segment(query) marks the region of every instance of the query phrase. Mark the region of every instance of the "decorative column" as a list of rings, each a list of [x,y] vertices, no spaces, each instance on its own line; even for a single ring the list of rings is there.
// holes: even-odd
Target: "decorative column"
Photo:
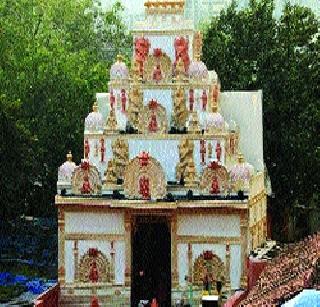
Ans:
[[[175,212],[171,217],[171,258],[172,278],[172,288],[177,288],[178,286],[178,277],[177,258],[177,216]]]
[[[111,269],[110,267],[111,271],[110,273],[111,275],[111,279],[112,285],[115,281],[115,256],[114,241],[111,241],[111,249],[110,253],[111,259]]]
[[[188,243],[188,278],[189,282],[193,282],[193,271],[192,266],[193,268],[192,255],[192,244],[190,243]]]
[[[60,205],[58,209],[58,240],[59,244],[58,249],[58,281],[62,286],[65,282],[65,214],[62,206]]]
[[[225,288],[227,292],[230,292],[231,288],[230,279],[231,281],[230,270],[230,242],[227,242],[226,245],[226,258],[225,267],[226,271],[225,282]]]
[[[79,255],[78,244],[78,240],[75,240],[74,243],[73,251],[74,257],[74,282],[78,282],[79,278]]]
[[[241,242],[241,267],[242,267],[241,272],[240,287],[246,289],[247,287],[247,265],[248,249],[248,223],[247,212],[242,212],[240,216],[240,222]]]
[[[125,212],[125,286],[131,287],[131,229],[132,231],[131,217],[129,213],[130,212]]]

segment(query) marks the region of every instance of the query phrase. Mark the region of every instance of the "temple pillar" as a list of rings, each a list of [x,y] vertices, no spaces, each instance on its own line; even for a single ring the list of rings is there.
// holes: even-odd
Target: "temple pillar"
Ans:
[[[75,240],[74,243],[73,251],[74,257],[74,282],[77,282],[79,279],[79,255],[78,244],[78,240]]]
[[[59,244],[58,249],[58,281],[62,286],[65,282],[65,215],[63,207],[59,207],[58,210],[58,240]]]
[[[171,217],[171,258],[172,278],[172,288],[176,288],[178,285],[178,276],[177,257],[177,216],[175,212]]]
[[[230,282],[231,278],[230,273],[230,244],[231,243],[227,242],[226,247],[226,258],[225,267],[226,271],[225,282],[225,290],[228,292],[230,292],[231,288],[231,284]]]
[[[248,220],[246,216],[246,213],[242,213],[240,217],[240,223],[241,243],[241,275],[240,284],[241,288],[246,289],[247,287],[247,269],[248,245]]]
[[[131,217],[129,213],[127,212],[125,212],[125,286],[131,287],[131,234],[132,228]]]
[[[112,284],[114,284],[115,280],[115,256],[114,241],[112,241],[111,244],[111,250],[110,254],[111,258],[111,262],[110,275]]]
[[[192,255],[192,244],[190,243],[188,243],[188,281],[191,282],[193,281],[193,271],[192,266],[193,268]]]

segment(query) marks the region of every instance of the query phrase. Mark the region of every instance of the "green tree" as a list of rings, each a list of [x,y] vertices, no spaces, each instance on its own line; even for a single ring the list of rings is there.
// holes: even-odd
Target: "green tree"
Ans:
[[[1,151],[8,153],[13,147],[8,140],[10,125],[14,126],[16,135],[21,134],[20,123],[28,133],[22,134],[19,140],[23,150],[29,150],[32,154],[27,155],[18,162],[24,166],[16,169],[6,184],[12,186],[12,197],[1,205],[11,209],[7,211],[11,216],[27,208],[26,214],[43,215],[52,214],[54,209],[53,203],[56,191],[57,169],[65,159],[66,150],[72,149],[76,162],[82,157],[82,143],[84,118],[91,109],[96,92],[106,91],[110,65],[115,60],[110,58],[120,51],[129,52],[132,40],[120,18],[122,7],[118,2],[110,11],[104,12],[98,2],[93,0],[80,0],[76,1],[62,0],[19,0],[15,1],[3,0],[0,5],[0,93],[12,101],[20,101],[17,115],[14,111],[9,114],[2,103],[1,110],[8,119],[8,124],[2,132]],[[27,177],[31,184],[25,185],[14,179]],[[17,151],[21,154],[16,156],[17,160],[24,152],[18,146],[13,152]],[[4,161],[1,166],[6,171],[8,162]],[[107,46],[112,53],[105,52]],[[28,171],[31,164],[33,172]],[[20,204],[24,201],[24,207]]]
[[[209,69],[215,69],[219,75],[223,87],[228,90],[262,89],[264,98],[263,103],[264,115],[264,154],[268,170],[271,177],[273,191],[276,197],[272,202],[272,217],[274,233],[277,239],[282,239],[280,230],[284,228],[289,219],[294,203],[307,205],[312,202],[314,195],[319,195],[320,170],[319,165],[319,140],[318,135],[320,118],[319,113],[319,81],[320,76],[319,57],[319,21],[310,9],[298,6],[286,5],[279,21],[273,17],[274,4],[272,0],[251,0],[248,7],[240,10],[234,2],[208,25],[204,37],[204,59]]]

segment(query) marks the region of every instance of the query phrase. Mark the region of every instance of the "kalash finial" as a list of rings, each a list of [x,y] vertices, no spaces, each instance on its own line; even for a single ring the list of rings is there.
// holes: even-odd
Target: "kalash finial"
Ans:
[[[118,54],[116,58],[117,58],[117,62],[118,62],[122,63],[124,59],[122,55],[120,54]]]
[[[98,105],[97,101],[95,101],[92,108],[93,112],[98,112]]]
[[[240,163],[244,163],[245,162],[244,155],[240,152],[239,151],[238,158],[238,162]]]
[[[73,157],[71,152],[70,150],[66,156],[67,157],[67,161],[72,162],[72,157]]]

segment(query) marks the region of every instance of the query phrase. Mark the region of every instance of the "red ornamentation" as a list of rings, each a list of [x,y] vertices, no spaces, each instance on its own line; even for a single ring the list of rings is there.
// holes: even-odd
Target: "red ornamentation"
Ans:
[[[106,151],[104,140],[102,137],[100,141],[101,147],[100,149],[101,153],[101,162],[104,162],[105,154],[105,149]]]
[[[149,155],[148,153],[143,151],[144,152],[140,153],[139,158],[139,162],[141,167],[147,166],[149,162]]]
[[[126,110],[126,94],[125,89],[121,89],[121,98],[122,112],[125,112]]]
[[[113,111],[114,109],[116,100],[112,90],[111,89],[110,98],[110,107]]]
[[[85,161],[87,160],[81,162],[81,169],[84,171],[88,171],[90,167],[89,161]]]
[[[154,110],[156,110],[158,107],[158,102],[155,100],[153,99],[149,102],[148,107],[149,105],[149,109]]]
[[[84,149],[85,159],[88,159],[89,158],[90,148],[90,147],[88,139],[86,139],[84,143]]]
[[[157,120],[155,112],[152,112],[151,117],[149,124],[149,126],[148,127],[150,132],[157,132],[158,127]]]
[[[90,281],[94,283],[98,282],[99,279],[99,275],[97,265],[95,260],[93,260],[91,264],[91,266],[89,276]]]
[[[205,111],[206,111],[208,99],[207,95],[206,90],[203,90],[202,97],[202,110]]]
[[[175,61],[174,65],[176,66],[177,62],[178,62],[179,58],[181,58],[184,64],[185,71],[187,72],[189,68],[190,63],[189,52],[189,40],[183,37],[177,37],[175,40],[174,44],[175,52]]]
[[[221,162],[220,161],[221,159],[221,155],[222,149],[220,143],[221,142],[217,142],[216,149],[215,148],[216,154],[217,161]]]
[[[218,101],[220,94],[220,88],[219,84],[215,84],[215,85],[213,89],[212,95],[213,101],[214,102],[216,103]]]
[[[81,193],[84,194],[90,194],[92,190],[89,180],[89,178],[86,174],[84,177],[84,181],[81,189]]]
[[[156,58],[160,58],[162,56],[162,52],[161,48],[157,48],[153,49],[153,54]]]
[[[141,37],[140,38],[136,38],[135,41],[134,46],[135,44],[135,60],[139,63],[140,73],[141,77],[143,74],[143,65],[149,53],[150,43],[148,39]]]
[[[99,304],[98,299],[95,295],[93,298],[92,296],[91,303],[90,307],[99,307]]]
[[[98,249],[96,248],[89,248],[89,256],[92,257],[97,257],[98,255]]]
[[[213,258],[213,254],[212,251],[205,251],[203,254],[204,261],[205,260],[211,260]]]
[[[201,164],[204,165],[205,163],[205,159],[206,149],[205,140],[201,139],[200,142],[200,150],[201,160]]]
[[[157,82],[161,81],[162,79],[162,74],[161,70],[160,65],[156,65],[154,68],[153,73],[153,80]]]
[[[157,302],[156,298],[153,298],[151,303],[151,307],[158,307],[159,306]]]
[[[213,170],[214,170],[218,168],[219,168],[219,166],[217,162],[216,161],[212,161],[209,165],[209,168]]]
[[[139,193],[142,195],[143,199],[148,199],[150,198],[150,194],[149,179],[144,176],[139,178]]]
[[[212,194],[216,194],[220,193],[218,180],[217,176],[213,176],[212,181],[210,193]]]
[[[194,100],[194,91],[195,90],[191,89],[189,91],[189,108],[190,112],[193,112]]]

